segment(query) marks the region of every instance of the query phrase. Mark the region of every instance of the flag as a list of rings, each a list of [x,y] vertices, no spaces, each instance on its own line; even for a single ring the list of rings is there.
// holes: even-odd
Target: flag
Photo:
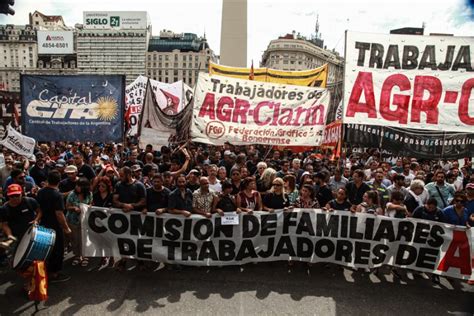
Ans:
[[[253,59],[252,62],[249,74],[249,80],[254,80],[254,72]]]
[[[30,300],[35,301],[46,301],[48,298],[48,294],[47,290],[48,288],[46,272],[45,265],[44,261],[36,261],[36,259],[33,263],[33,277],[32,277],[29,291],[28,295]]]
[[[178,112],[178,108],[180,104],[180,98],[160,88],[160,90],[166,98],[167,104],[165,108],[163,110],[166,114],[170,115],[177,114]]]
[[[128,107],[127,111],[126,111],[124,116],[125,126],[125,133],[126,135],[131,128],[131,105],[128,105]]]

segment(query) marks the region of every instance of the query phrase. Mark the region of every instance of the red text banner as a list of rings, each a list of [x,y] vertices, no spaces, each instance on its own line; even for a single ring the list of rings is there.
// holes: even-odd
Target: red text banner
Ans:
[[[251,81],[217,76],[210,76],[201,72],[195,91],[195,98],[191,131],[193,141],[218,145],[227,142],[234,144],[258,144],[299,146],[303,145],[314,146],[320,144],[324,128],[324,124],[331,94],[325,89]]]
[[[474,38],[470,37],[435,36],[387,35],[365,33],[347,32],[346,40],[345,90],[343,123],[349,123],[401,127],[459,132],[472,132],[474,128],[474,68],[473,64]]]

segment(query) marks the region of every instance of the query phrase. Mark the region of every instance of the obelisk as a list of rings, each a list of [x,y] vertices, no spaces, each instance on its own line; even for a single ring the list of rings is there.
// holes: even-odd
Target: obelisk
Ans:
[[[220,55],[220,64],[222,65],[238,67],[247,67],[247,0],[223,0],[221,32]]]

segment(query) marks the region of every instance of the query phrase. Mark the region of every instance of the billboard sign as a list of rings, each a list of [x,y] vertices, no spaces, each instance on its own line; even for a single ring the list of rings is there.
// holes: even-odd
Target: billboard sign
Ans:
[[[87,11],[83,13],[83,21],[84,29],[146,29],[148,25],[148,15],[146,11]]]
[[[38,43],[38,54],[74,54],[74,40],[73,31],[43,31],[39,30],[37,33]]]

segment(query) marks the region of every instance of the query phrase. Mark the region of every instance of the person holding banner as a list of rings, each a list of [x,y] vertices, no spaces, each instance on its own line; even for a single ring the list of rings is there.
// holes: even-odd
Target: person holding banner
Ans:
[[[85,178],[80,178],[75,188],[68,196],[66,202],[66,217],[68,224],[72,231],[71,238],[71,244],[74,257],[71,265],[75,266],[79,264],[83,267],[87,267],[89,262],[87,257],[82,258],[82,241],[80,217],[81,210],[80,205],[81,204],[91,205],[93,200],[92,193],[90,189],[90,182]]]
[[[315,197],[315,195],[314,190],[312,186],[308,184],[305,184],[301,187],[299,195],[295,202],[292,205],[296,208],[320,208],[320,205],[318,201]]]
[[[212,207],[212,213],[217,213],[221,216],[223,216],[227,213],[235,213],[239,214],[242,210],[238,208],[236,203],[235,196],[231,194],[233,189],[233,185],[230,182],[226,181],[222,183],[222,193],[218,197],[214,199]]]
[[[364,177],[364,173],[361,169],[356,169],[353,174],[353,180],[346,185],[346,189],[349,202],[354,206],[361,204],[363,201],[363,197],[366,192],[370,190],[370,188],[367,184],[363,182]]]
[[[245,212],[250,214],[254,211],[260,211],[262,208],[262,199],[260,193],[256,189],[256,181],[254,177],[246,177],[242,182],[241,187],[241,191],[236,197],[236,206]]]
[[[468,210],[464,205],[467,199],[465,194],[461,192],[456,192],[452,201],[452,205],[449,206],[443,209],[443,221],[448,224],[456,225],[461,226],[467,226],[471,215]]]
[[[288,209],[290,206],[288,194],[285,193],[283,189],[284,181],[280,178],[275,178],[272,182],[272,187],[270,191],[263,197],[263,211],[268,211],[266,212],[272,213],[278,209]]]
[[[186,186],[187,184],[185,175],[179,175],[176,180],[177,188],[170,193],[168,204],[168,209],[171,214],[175,214],[182,215],[186,217],[191,216],[193,209],[193,193]]]
[[[353,208],[352,207],[351,203],[347,200],[347,196],[346,189],[344,188],[339,188],[336,193],[336,198],[328,202],[325,207],[327,211],[332,211],[336,210],[341,211],[349,211]]]
[[[356,212],[360,212],[365,213],[376,215],[383,215],[383,211],[379,204],[379,200],[378,202],[379,196],[377,192],[377,191],[370,190],[372,191],[367,191],[363,196],[363,202],[356,206]]]
[[[201,215],[205,217],[210,218],[213,207],[216,204],[217,196],[216,192],[209,187],[209,181],[207,177],[200,177],[200,188],[193,193],[193,213]]]
[[[169,196],[171,192],[169,189],[163,186],[163,178],[161,174],[157,174],[153,176],[152,182],[153,186],[147,189],[146,194],[146,208],[142,211],[144,215],[148,212],[155,213],[156,215],[160,215],[166,212],[168,205]]]

